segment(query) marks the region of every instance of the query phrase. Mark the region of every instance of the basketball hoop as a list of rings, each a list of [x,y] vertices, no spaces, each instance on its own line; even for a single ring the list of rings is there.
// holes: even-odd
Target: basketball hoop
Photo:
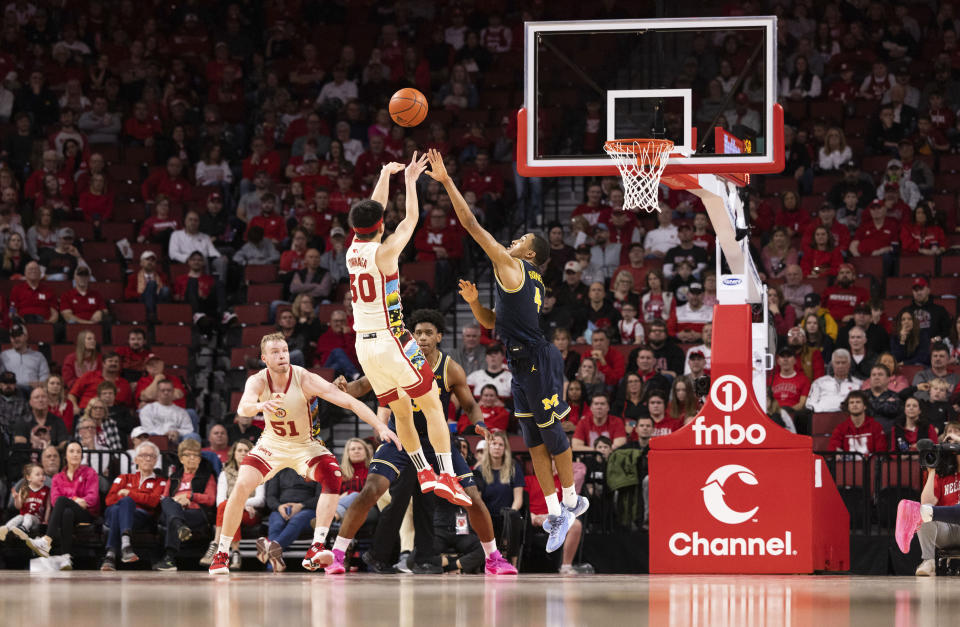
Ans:
[[[624,210],[641,209],[649,213],[659,211],[658,186],[674,145],[672,141],[664,139],[620,139],[605,142],[604,149],[614,161],[622,176],[624,184]]]

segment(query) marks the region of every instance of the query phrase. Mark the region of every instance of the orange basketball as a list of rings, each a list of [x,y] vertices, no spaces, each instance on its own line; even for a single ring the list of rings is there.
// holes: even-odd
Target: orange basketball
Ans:
[[[419,125],[426,117],[428,110],[427,100],[421,92],[413,88],[403,88],[394,93],[389,102],[389,112],[394,122],[400,126],[411,127]]]

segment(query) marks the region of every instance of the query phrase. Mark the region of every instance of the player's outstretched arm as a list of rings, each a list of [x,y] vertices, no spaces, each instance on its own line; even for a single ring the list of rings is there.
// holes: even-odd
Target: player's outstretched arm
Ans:
[[[265,383],[262,378],[254,376],[247,379],[243,393],[236,409],[237,414],[244,416],[255,416],[261,412],[272,412],[277,409],[282,405],[281,401],[270,399],[262,403],[258,403],[258,398],[263,391]]]
[[[366,405],[315,373],[308,373],[302,384],[305,392],[309,396],[317,396],[339,406],[354,412],[358,417],[372,427],[382,441],[391,441],[400,448],[401,444],[396,435]]]
[[[436,149],[429,149],[428,154],[430,165],[429,176],[443,185],[449,196],[458,219],[464,228],[481,247],[491,260],[496,268],[505,267],[515,267],[516,263],[510,256],[502,245],[488,232],[481,226],[447,171],[441,154]]]
[[[342,374],[332,382],[338,389],[356,398],[363,397],[371,391],[372,387],[365,375],[353,381],[348,382]]]
[[[476,431],[485,438],[489,437],[490,433],[483,420],[483,414],[466,381],[466,374],[461,365],[452,360],[448,360],[447,372],[448,382],[452,391],[458,400],[461,408],[468,417],[471,424],[475,425]]]
[[[480,324],[488,329],[494,329],[496,321],[496,313],[492,310],[479,303],[477,287],[469,281],[459,279],[459,293],[470,306],[473,314]]]
[[[410,240],[418,223],[419,213],[419,207],[417,198],[416,183],[420,176],[426,169],[428,162],[427,155],[421,155],[418,159],[418,153],[414,152],[410,163],[406,166],[404,174],[406,186],[406,214],[392,235],[381,244],[376,254],[376,259],[378,266],[389,275],[397,264],[397,259]]]
[[[396,162],[391,162],[383,165],[379,178],[370,198],[385,207],[388,201],[389,195],[389,185],[390,177],[404,169],[404,164]]]

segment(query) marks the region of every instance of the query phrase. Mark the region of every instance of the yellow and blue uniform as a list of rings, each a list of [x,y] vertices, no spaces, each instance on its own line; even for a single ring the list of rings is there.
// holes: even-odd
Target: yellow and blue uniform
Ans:
[[[376,450],[368,472],[383,476],[393,483],[411,461],[407,453],[398,449],[392,442],[385,442]],[[426,417],[413,400],[413,416],[415,429],[419,437],[424,454],[427,460],[435,469],[439,468],[434,450],[429,440]],[[451,395],[450,386],[448,382],[447,369],[451,359],[447,354],[440,352],[440,358],[436,365],[432,367],[433,376],[439,390],[441,404],[444,409],[448,407]],[[473,473],[457,448],[451,447],[451,456],[454,472],[463,487],[468,487],[475,484]],[[391,416],[388,427],[396,432],[395,418]]]
[[[545,293],[543,280],[536,266],[525,260],[517,260],[522,270],[522,283],[515,289],[507,289],[496,275],[496,333],[506,347],[508,363],[513,376],[512,387],[515,413],[528,448],[545,443],[550,454],[560,454],[569,448],[569,440],[560,423],[571,411],[563,398],[564,360],[558,349],[545,338],[540,326],[540,311]]]

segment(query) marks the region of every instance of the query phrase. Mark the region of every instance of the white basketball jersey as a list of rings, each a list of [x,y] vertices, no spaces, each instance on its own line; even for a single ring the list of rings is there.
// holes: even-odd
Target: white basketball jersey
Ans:
[[[348,249],[346,256],[346,263],[349,273],[355,332],[372,332],[388,329],[396,331],[403,326],[402,309],[399,290],[399,272],[386,276],[378,268],[375,258],[380,242],[366,242],[355,239]]]
[[[312,432],[312,422],[309,401],[301,387],[301,378],[305,370],[299,366],[289,365],[290,373],[286,383],[282,386],[270,376],[268,369],[264,369],[253,376],[262,378],[265,382],[264,390],[257,399],[261,403],[273,398],[281,402],[281,407],[271,414],[264,411],[265,426],[262,437],[291,442],[310,442]]]

